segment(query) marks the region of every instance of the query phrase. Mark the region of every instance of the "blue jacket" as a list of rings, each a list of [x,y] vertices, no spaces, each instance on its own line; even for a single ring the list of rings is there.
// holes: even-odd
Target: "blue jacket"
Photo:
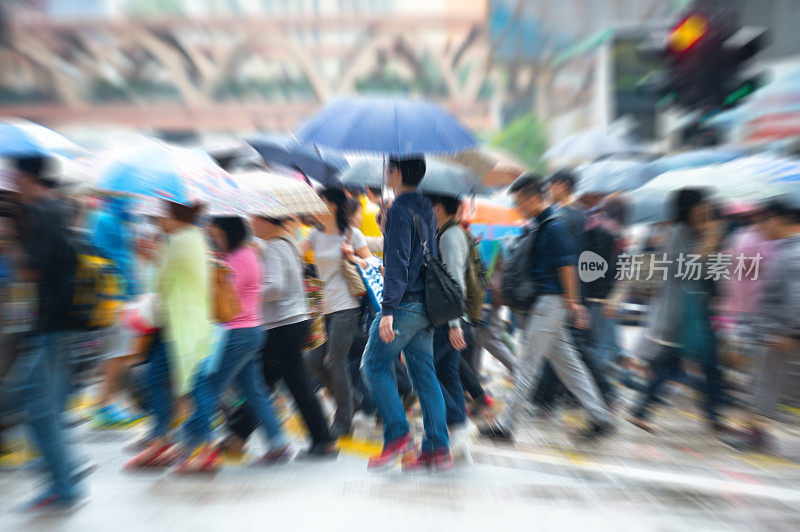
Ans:
[[[436,221],[430,201],[420,193],[406,193],[397,197],[387,213],[384,236],[384,257],[385,277],[382,306],[383,315],[393,315],[395,309],[405,297],[412,295],[420,298],[424,292],[424,279],[421,273],[424,262],[423,248],[416,231],[412,212],[418,215],[422,233],[434,258],[439,255],[436,238]]]
[[[534,255],[531,274],[537,285],[538,292],[542,294],[562,294],[563,290],[557,272],[560,267],[577,265],[578,254],[573,240],[564,224],[564,220],[558,215],[555,207],[551,205],[536,217],[536,222],[540,223],[549,218],[556,216],[542,228],[536,238],[534,246]]]
[[[125,281],[126,295],[130,298],[138,294],[140,290],[136,277],[136,249],[135,238],[131,228],[132,217],[128,212],[128,206],[125,200],[115,199],[94,214],[90,223],[91,235],[91,244],[106,258],[112,260],[120,271]]]

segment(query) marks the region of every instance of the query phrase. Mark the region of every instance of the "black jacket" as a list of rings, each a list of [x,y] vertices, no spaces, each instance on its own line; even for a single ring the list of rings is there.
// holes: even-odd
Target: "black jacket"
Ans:
[[[69,315],[74,289],[76,258],[62,202],[54,198],[48,198],[29,205],[23,210],[20,228],[20,236],[26,268],[34,273],[38,290],[38,329],[43,332],[68,329],[70,324]]]

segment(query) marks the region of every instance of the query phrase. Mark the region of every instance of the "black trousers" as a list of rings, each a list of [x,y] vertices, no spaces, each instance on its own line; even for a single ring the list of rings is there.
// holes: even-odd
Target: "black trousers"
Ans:
[[[302,348],[308,333],[309,321],[269,329],[267,339],[261,353],[265,380],[272,388],[282,380],[286,385],[298,408],[314,444],[328,444],[332,439],[327,422],[313,388],[302,357]],[[258,427],[254,416],[245,402],[232,415],[227,427],[240,437],[246,439]]]
[[[475,400],[481,400],[486,394],[474,369],[475,352],[480,349],[476,344],[473,327],[468,323],[462,320],[462,329],[467,349],[461,352],[461,359],[459,367],[459,373],[463,389]]]

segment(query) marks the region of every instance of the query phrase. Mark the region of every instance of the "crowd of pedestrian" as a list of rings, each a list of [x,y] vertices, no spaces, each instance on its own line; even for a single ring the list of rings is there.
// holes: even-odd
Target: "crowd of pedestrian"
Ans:
[[[21,412],[48,474],[48,488],[29,505],[31,510],[70,507],[83,497],[89,462],[68,441],[64,412],[75,389],[77,370],[69,345],[100,308],[105,309],[103,357],[91,369],[98,377],[93,422],[103,428],[126,427],[146,417],[147,435],[130,446],[136,453],[124,465],[129,470],[170,468],[175,475],[217,471],[227,453],[241,453],[260,426],[267,447],[253,465],[271,465],[295,459],[335,459],[338,439],[354,436],[358,411],[376,419],[383,427],[383,449],[369,460],[367,468],[444,471],[468,455],[472,434],[509,443],[529,421],[526,411],[536,409],[535,423],[548,423],[560,408],[577,404],[585,410],[588,423],[575,437],[593,443],[613,432],[623,417],[641,429],[657,433],[653,406],[669,404],[670,382],[695,387],[703,394],[708,427],[717,438],[736,448],[768,449],[774,444],[770,432],[786,367],[800,350],[800,205],[779,197],[733,218],[702,189],[684,188],[671,197],[672,220],[659,226],[636,277],[623,268],[636,245],[629,239],[625,196],[575,197],[577,176],[567,169],[546,176],[524,173],[508,189],[516,209],[527,222],[515,244],[493,257],[481,257],[463,211],[469,206],[457,196],[422,194],[418,189],[427,169],[421,156],[390,157],[386,164],[386,192],[327,188],[317,191],[328,212],[314,217],[213,216],[201,205],[162,201],[157,215],[140,213],[136,198],[102,197],[90,204],[64,195],[48,171],[46,156],[13,159],[14,189],[2,193],[0,276],[6,306],[2,332],[0,423]],[[629,352],[622,348],[617,315],[639,282],[656,274],[663,274],[663,282],[656,283],[641,341]],[[307,448],[297,454],[280,412],[287,396],[300,415],[309,440]],[[492,369],[512,382],[512,391],[500,409],[491,396],[484,350],[501,362]],[[723,369],[732,366],[751,377],[746,400],[738,401]],[[443,292],[460,298],[457,310],[442,321],[431,298]],[[380,263],[383,281],[379,307],[369,301],[375,290],[360,274]],[[605,262],[609,271],[593,280],[582,275],[587,252]],[[410,428],[408,412],[418,402],[425,431],[418,446]],[[725,421],[725,410],[745,410],[743,427]],[[732,256],[729,275],[719,275],[720,256]],[[313,306],[313,286],[321,286],[321,306]],[[86,271],[104,273],[94,284],[86,281]],[[626,404],[626,386],[639,392]],[[90,268],[100,261],[111,269]]]

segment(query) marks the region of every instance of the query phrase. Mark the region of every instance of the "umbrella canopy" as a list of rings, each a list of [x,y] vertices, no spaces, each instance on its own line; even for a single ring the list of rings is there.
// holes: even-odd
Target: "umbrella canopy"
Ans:
[[[268,164],[279,165],[298,170],[306,176],[322,183],[326,186],[336,185],[335,177],[338,173],[347,167],[347,161],[342,157],[320,151],[299,142],[292,137],[287,135],[266,134],[246,140]]]
[[[563,165],[594,160],[600,157],[621,153],[635,153],[640,149],[635,143],[625,137],[612,134],[601,128],[596,128],[577,133],[568,137],[552,146],[545,152],[544,157],[553,165]]]
[[[576,195],[595,194],[600,194],[604,195],[619,191],[626,191],[635,189],[643,184],[637,171],[647,164],[642,161],[629,159],[609,159],[582,165],[575,169],[579,179],[576,189]]]
[[[323,146],[337,150],[381,154],[407,155],[423,153],[434,154],[456,153],[476,147],[477,143],[471,132],[444,109],[428,103],[412,100],[377,98],[344,98],[332,102],[301,126],[296,133],[297,139],[312,145]]]
[[[663,157],[650,162],[639,168],[638,175],[639,186],[643,185],[650,180],[659,175],[672,170],[686,169],[728,162],[744,155],[744,151],[732,149],[702,149],[698,150],[694,150]]]
[[[779,158],[763,155],[735,159],[727,163],[666,172],[631,193],[631,201],[633,205],[633,219],[635,223],[667,220],[670,216],[669,205],[673,192],[688,187],[711,189],[715,199],[722,201],[743,200],[754,202],[785,194],[797,194],[800,189],[800,163],[797,159]]]
[[[426,164],[426,173],[418,188],[420,192],[450,197],[461,197],[474,194],[480,190],[480,186],[474,174],[462,166],[434,159],[427,159]],[[381,188],[383,184],[384,167],[382,159],[372,158],[365,158],[353,163],[351,167],[340,174],[339,179],[344,186],[355,188]]]
[[[278,219],[307,215],[327,213],[328,209],[313,189],[308,184],[273,173],[262,171],[255,171],[237,174],[234,178],[240,190],[240,196],[243,209],[249,214]]]
[[[99,172],[99,179],[93,188],[108,194],[153,197],[185,205],[200,203],[208,205],[212,214],[238,214],[242,210],[237,201],[238,186],[228,173],[218,166],[208,154],[200,150],[170,146],[159,142],[151,141],[113,156]]]
[[[200,143],[199,147],[213,158],[219,166],[229,172],[242,171],[265,168],[264,160],[255,148],[245,141],[240,139],[228,136],[216,137],[206,138]]]
[[[480,180],[484,187],[501,187],[511,183],[525,170],[525,165],[513,157],[499,150],[483,146],[478,150],[472,150],[456,154],[452,159],[457,163],[471,170]]]
[[[52,130],[38,124],[25,120],[12,118],[0,121],[0,157],[15,157],[35,155],[43,155],[47,156],[60,155],[72,157],[86,152],[67,138]]]

